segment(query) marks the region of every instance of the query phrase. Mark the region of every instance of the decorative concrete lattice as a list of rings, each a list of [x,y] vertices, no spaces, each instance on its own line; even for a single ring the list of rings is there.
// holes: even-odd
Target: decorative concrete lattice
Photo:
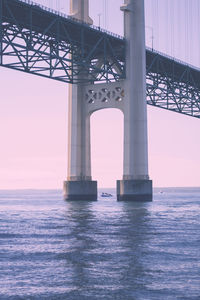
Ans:
[[[119,102],[123,101],[124,95],[124,89],[122,86],[118,85],[113,86],[112,84],[107,84],[107,86],[103,85],[105,86],[99,85],[99,87],[98,87],[94,85],[86,89],[86,100],[88,104],[93,104],[97,102],[106,103],[107,103],[114,100],[114,101]]]
[[[106,108],[117,108],[123,111],[124,107],[124,102],[125,92],[123,84],[123,81],[119,82],[118,82],[106,84],[96,84],[85,86],[85,90],[84,94],[85,94],[86,107],[89,114],[90,114],[95,111],[98,110]]]

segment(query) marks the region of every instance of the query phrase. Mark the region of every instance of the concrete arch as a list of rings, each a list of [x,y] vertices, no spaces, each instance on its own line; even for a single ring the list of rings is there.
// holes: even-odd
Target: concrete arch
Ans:
[[[102,109],[111,108],[115,108],[120,109],[123,113],[124,111],[124,100],[125,96],[124,85],[124,81],[119,81],[121,82],[118,82],[106,84],[105,83],[101,84],[89,85],[84,87],[84,100],[87,114],[90,115],[94,112]]]
[[[89,117],[93,116],[93,114],[95,114],[97,112],[104,110],[112,110],[110,109],[116,110],[121,112],[124,118],[124,112],[122,108],[118,107],[114,107],[110,105],[110,106],[105,107],[95,108],[89,112]]]

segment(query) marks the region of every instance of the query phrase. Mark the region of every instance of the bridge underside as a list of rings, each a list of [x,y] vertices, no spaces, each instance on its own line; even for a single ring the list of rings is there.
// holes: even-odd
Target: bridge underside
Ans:
[[[125,79],[125,53],[126,43],[124,39],[88,25],[61,14],[56,14],[52,11],[48,11],[43,9],[37,5],[29,4],[30,1],[8,0],[0,0],[0,65],[9,68],[69,83],[80,83],[113,82]],[[147,61],[146,65],[147,75],[147,103],[151,105],[180,113],[195,117],[200,118],[200,70],[194,68],[163,54],[147,49],[146,53]]]
[[[113,35],[109,35],[86,24],[73,19],[62,14],[58,15],[53,12],[42,9],[39,5],[33,5],[17,0],[0,0],[0,64],[6,67],[70,83],[90,82],[99,81],[115,81],[124,78],[125,45],[123,38],[120,39]]]
[[[167,57],[159,53],[153,52],[147,49],[147,70],[146,74],[147,82],[147,103],[154,106],[173,111],[187,115],[195,117],[200,118],[200,70],[191,67],[173,59],[171,57]]]

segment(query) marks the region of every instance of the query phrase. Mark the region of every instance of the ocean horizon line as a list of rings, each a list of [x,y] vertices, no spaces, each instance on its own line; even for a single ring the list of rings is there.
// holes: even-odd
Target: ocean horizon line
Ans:
[[[62,191],[62,188],[0,188],[0,191],[48,191]],[[169,186],[165,187],[161,186],[157,186],[153,187],[154,190],[161,189],[200,189],[200,186]],[[107,189],[116,189],[116,187],[98,187],[98,190]]]

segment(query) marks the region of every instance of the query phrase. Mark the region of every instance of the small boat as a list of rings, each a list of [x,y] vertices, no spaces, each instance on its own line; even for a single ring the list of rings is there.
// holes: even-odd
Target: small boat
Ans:
[[[101,193],[101,197],[112,197],[112,194],[107,193],[103,192]]]

